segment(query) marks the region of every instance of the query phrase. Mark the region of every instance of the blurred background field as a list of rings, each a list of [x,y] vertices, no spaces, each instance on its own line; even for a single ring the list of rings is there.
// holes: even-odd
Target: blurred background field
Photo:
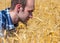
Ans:
[[[35,9],[33,13],[33,18],[28,21],[27,25],[26,27],[23,23],[19,22],[19,26],[15,29],[18,31],[13,33],[14,35],[14,37],[11,33],[12,36],[5,39],[4,42],[7,43],[7,42],[10,43],[60,43],[60,0],[35,0]],[[11,0],[0,0],[0,10],[4,9],[11,6],[10,5]],[[2,40],[1,38],[0,41]]]

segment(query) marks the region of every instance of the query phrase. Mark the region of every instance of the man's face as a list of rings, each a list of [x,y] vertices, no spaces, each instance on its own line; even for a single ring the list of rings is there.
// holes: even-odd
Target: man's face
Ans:
[[[25,5],[24,12],[22,7],[21,7],[18,15],[21,21],[24,22],[26,22],[30,19],[28,18],[32,18],[33,14],[32,16],[32,13],[34,9],[34,0],[27,0],[26,7]]]

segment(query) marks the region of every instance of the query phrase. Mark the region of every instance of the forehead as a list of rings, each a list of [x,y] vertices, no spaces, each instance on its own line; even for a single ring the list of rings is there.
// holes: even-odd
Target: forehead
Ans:
[[[34,4],[34,0],[27,0],[27,5],[30,6],[28,5],[33,6]]]
[[[26,7],[30,9],[34,9],[34,0],[27,0]]]

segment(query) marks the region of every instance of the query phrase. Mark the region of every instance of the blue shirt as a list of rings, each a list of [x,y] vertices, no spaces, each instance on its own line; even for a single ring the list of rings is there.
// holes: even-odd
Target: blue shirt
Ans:
[[[15,29],[15,27],[10,16],[9,11],[10,8],[7,8],[7,9],[0,11],[0,30],[4,29],[3,28],[7,30]]]

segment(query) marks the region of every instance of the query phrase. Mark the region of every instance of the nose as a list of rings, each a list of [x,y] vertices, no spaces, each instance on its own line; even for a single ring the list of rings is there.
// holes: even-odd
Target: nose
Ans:
[[[30,13],[29,18],[32,18],[34,16],[31,14]]]

